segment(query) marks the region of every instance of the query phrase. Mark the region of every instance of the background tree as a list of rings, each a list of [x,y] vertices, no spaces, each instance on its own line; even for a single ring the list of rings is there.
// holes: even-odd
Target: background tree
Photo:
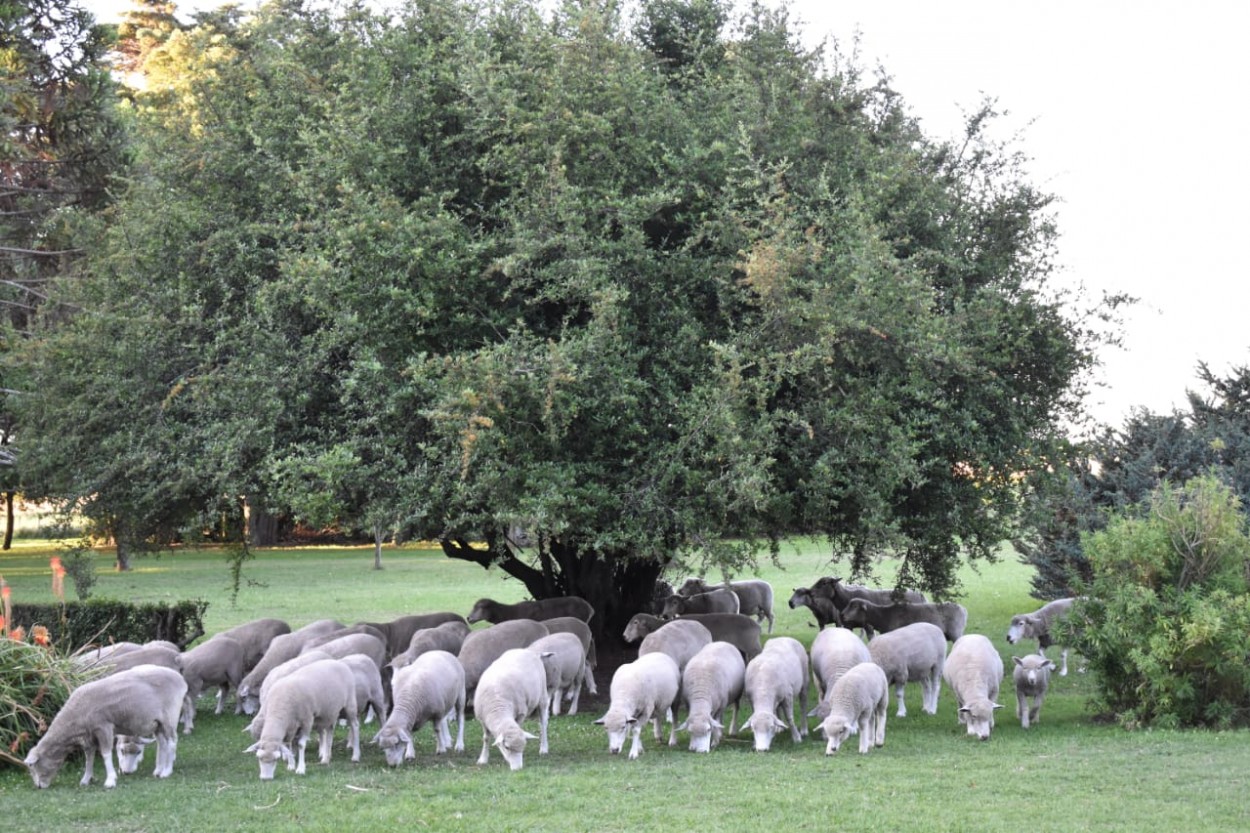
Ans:
[[[734,22],[720,3],[646,2],[632,23],[615,3],[566,3],[545,18],[534,4],[416,0],[392,15],[287,2],[266,5],[251,18],[209,21],[169,40],[178,83],[137,97],[142,162],[93,259],[91,287],[63,288],[87,314],[42,344],[33,365],[48,391],[30,415],[40,441],[66,449],[89,439],[135,453],[130,484],[109,482],[100,460],[82,460],[60,487],[102,513],[140,519],[146,531],[245,494],[271,509],[331,510],[345,522],[394,515],[407,534],[441,541],[448,555],[503,569],[536,596],[580,594],[597,606],[596,624],[612,640],[675,559],[695,569],[741,570],[788,534],[819,534],[863,576],[885,552],[904,555],[903,581],[947,596],[962,558],[987,558],[1018,521],[1020,475],[1042,475],[1092,359],[1092,337],[1047,284],[1054,236],[1045,196],[1028,184],[1020,155],[986,140],[987,109],[958,148],[926,139],[887,82],[802,47],[785,14],[752,4]],[[77,373],[130,386],[137,408],[88,418]],[[110,340],[99,362],[77,359],[98,339]],[[134,378],[107,373],[139,363]],[[162,514],[145,500],[163,493]]]

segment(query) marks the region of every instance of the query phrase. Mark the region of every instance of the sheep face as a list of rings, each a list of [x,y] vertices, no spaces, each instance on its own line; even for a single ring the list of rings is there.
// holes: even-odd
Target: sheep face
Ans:
[[[681,615],[686,611],[686,598],[680,595],[674,595],[666,599],[660,614],[660,618],[665,619],[671,619]]]
[[[118,735],[116,739],[116,749],[120,772],[124,774],[131,774],[136,772],[142,761],[146,744],[154,742],[155,738],[143,738],[127,735]]]
[[[36,787],[40,789],[45,789],[49,787],[62,765],[68,752],[59,755],[51,754],[36,747],[29,753],[24,762]]]
[[[959,708],[959,721],[967,725],[967,733],[977,737],[981,740],[988,740],[994,725],[994,711],[1003,706],[988,700],[984,700],[968,704]]]
[[[789,727],[772,713],[762,712],[754,713],[747,723],[754,736],[754,750],[759,751],[768,751],[776,734]]]
[[[493,621],[492,617],[493,613],[491,600],[483,598],[478,600],[475,604],[472,610],[466,619],[469,624],[473,624],[480,621]]]
[[[645,626],[642,616],[634,616],[629,622],[623,634],[624,639],[628,644],[639,640],[645,637],[651,630]]]
[[[827,740],[826,755],[833,755],[848,738],[857,733],[858,727],[856,722],[848,720],[844,717],[836,715],[829,715],[821,725],[821,730]]]
[[[611,711],[603,717],[593,722],[594,724],[604,726],[607,732],[609,749],[610,754],[619,754],[622,750],[630,729],[637,725],[637,718],[624,716],[624,714]]]
[[[259,693],[248,690],[241,690],[236,693],[237,700],[244,714],[251,716],[255,714],[259,708]]]
[[[1050,674],[1056,667],[1053,662],[1040,655],[1034,654],[1022,658],[1018,657],[1012,657],[1016,667],[1013,672],[1013,677],[1017,687],[1023,686],[1029,691],[1034,692],[1040,690],[1044,691],[1048,686]]]
[[[708,715],[694,715],[683,725],[690,733],[690,751],[702,753],[707,753],[718,741],[723,727],[721,723]]]
[[[412,742],[410,733],[392,728],[383,728],[375,737],[373,742],[381,747],[385,755],[387,764],[392,767],[398,767],[403,763],[408,745]]]
[[[294,754],[286,744],[278,741],[259,741],[248,748],[245,752],[255,752],[259,765],[259,774],[260,780],[270,780],[274,778],[277,763],[280,759],[288,761],[288,768],[294,768]]]
[[[523,753],[528,739],[537,739],[534,735],[514,726],[507,729],[495,739],[494,745],[498,747],[502,755],[512,771],[520,770],[523,765]]]
[[[809,589],[805,588],[796,588],[789,601],[789,608],[796,609],[801,606],[809,605],[811,601],[811,593]]]
[[[1014,644],[1022,639],[1035,639],[1040,624],[1034,615],[1017,615],[1012,618],[1006,637],[1008,643]]]

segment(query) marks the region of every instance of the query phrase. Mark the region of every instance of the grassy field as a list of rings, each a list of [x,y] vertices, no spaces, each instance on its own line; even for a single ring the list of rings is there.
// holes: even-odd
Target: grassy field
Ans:
[[[605,733],[590,723],[606,709],[606,684],[599,700],[582,698],[582,714],[552,719],[549,756],[528,749],[523,771],[511,773],[496,752],[486,768],[474,765],[481,738],[477,723],[468,721],[465,753],[435,759],[428,726],[417,736],[418,760],[391,771],[378,748],[365,746],[362,762],[353,765],[339,743],[329,768],[312,763],[303,778],[280,768],[274,782],[260,783],[254,756],[245,754],[244,718],[200,711],[194,734],[181,740],[173,777],[163,781],[151,778],[151,751],[138,775],[124,777],[112,792],[96,784],[80,789],[81,760],[71,760],[48,791],[36,791],[24,771],[0,770],[1,829],[6,831],[405,830],[468,831],[738,831],[761,826],[777,830],[1038,831],[1125,830],[1243,831],[1250,828],[1250,813],[1243,801],[1250,770],[1250,733],[1126,731],[1094,719],[1086,707],[1093,680],[1076,673],[1055,679],[1039,725],[1025,732],[1014,719],[1014,696],[1005,688],[998,726],[988,743],[970,739],[956,722],[952,695],[944,689],[938,716],[921,713],[918,686],[909,686],[907,718],[888,718],[885,747],[860,757],[853,743],[829,759],[814,737],[796,745],[781,736],[768,754],[753,753],[749,736],[729,737],[707,757],[662,746],[644,736],[645,754],[637,761],[607,754]],[[350,621],[445,609],[467,613],[474,599],[484,595],[511,602],[523,597],[523,587],[500,573],[445,559],[439,551],[414,547],[384,552],[385,570],[373,572],[370,548],[264,551],[248,564],[236,604],[230,602],[228,571],[219,552],[187,552],[140,560],[128,575],[109,572],[110,558],[102,554],[96,595],[137,600],[207,599],[209,633],[258,616],[279,616],[296,625],[327,615]],[[1010,615],[1039,605],[1028,596],[1029,569],[1010,558],[963,574],[970,632],[984,632],[996,642],[1009,666],[1012,649],[1003,638]],[[759,573],[773,583],[779,598],[777,632],[809,643],[815,634],[808,611],[785,607],[790,590],[831,572],[823,546],[798,546],[783,552],[784,570],[766,563]],[[0,556],[0,574],[13,586],[14,600],[50,600],[49,547],[21,541],[14,552]]]

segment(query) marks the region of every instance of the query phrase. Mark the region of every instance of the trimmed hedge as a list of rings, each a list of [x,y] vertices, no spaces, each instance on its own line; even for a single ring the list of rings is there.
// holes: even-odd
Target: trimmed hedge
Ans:
[[[51,641],[67,653],[85,645],[128,641],[141,643],[153,640],[166,640],[184,647],[203,633],[203,616],[209,603],[202,600],[186,600],[174,603],[153,603],[137,604],[105,599],[92,599],[62,604],[13,604],[11,627],[22,626],[29,633],[34,625],[43,625],[48,629]]]

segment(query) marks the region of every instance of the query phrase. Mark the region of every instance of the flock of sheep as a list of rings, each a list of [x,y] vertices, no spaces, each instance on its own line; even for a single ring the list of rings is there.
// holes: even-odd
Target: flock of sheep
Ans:
[[[25,761],[36,787],[48,787],[71,752],[85,752],[84,785],[91,783],[96,751],[104,760],[107,787],[115,787],[114,749],[122,774],[137,770],[147,745],[156,744],[156,777],[172,774],[180,728],[190,734],[201,693],[217,686],[216,713],[223,713],[227,692],[235,693],[235,712],[253,716],[248,728],[262,781],[274,778],[279,761],[303,775],[307,742],[316,732],[320,763],[329,764],[335,726],[345,720],[353,762],[360,759],[360,723],[371,712],[382,726],[372,740],[393,767],[415,757],[414,734],[429,722],[438,754],[463,751],[467,705],[483,729],[479,764],[486,764],[493,745],[512,769],[521,769],[528,740],[539,740],[539,754],[548,753],[548,716],[576,713],[582,688],[595,695],[595,645],[588,625],[594,608],[577,596],[509,604],[481,598],[466,618],[451,612],[407,616],[387,622],[345,624],[327,618],[294,630],[279,619],[261,619],[229,629],[184,652],[168,642],[114,644],[82,653],[75,660],[102,675],[74,690]],[[956,603],[932,604],[914,592],[896,603],[890,592],[825,579],[795,591],[790,607],[809,606],[821,628],[809,651],[785,635],[762,639],[762,624],[774,625],[772,586],[755,578],[712,588],[693,578],[676,591],[661,581],[653,610],[634,615],[623,636],[639,644],[638,658],[615,669],[607,713],[594,722],[607,730],[609,752],[620,753],[631,734],[630,759],[642,754],[641,731],[650,722],[657,742],[666,719],[670,746],[686,731],[693,751],[708,752],[737,727],[739,702],[749,700],[753,715],[741,725],[753,735],[755,749],[766,752],[776,734],[788,731],[795,743],[808,733],[808,718],[816,717],[829,755],[856,734],[861,754],[883,744],[890,689],[897,695],[897,716],[905,716],[904,685],[920,682],[924,712],[935,714],[943,678],[956,696],[960,723],[982,740],[991,735],[1004,663],[986,636],[964,633],[966,610]],[[1072,605],[1069,598],[1012,618],[1007,641],[1038,640],[1039,654],[1013,658],[1018,717],[1025,728],[1036,723],[1054,664],[1044,657],[1052,622]],[[540,735],[529,734],[521,724],[537,715]],[[485,629],[470,629],[478,621],[493,623]],[[850,629],[862,628],[868,643]]]

